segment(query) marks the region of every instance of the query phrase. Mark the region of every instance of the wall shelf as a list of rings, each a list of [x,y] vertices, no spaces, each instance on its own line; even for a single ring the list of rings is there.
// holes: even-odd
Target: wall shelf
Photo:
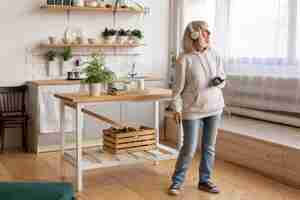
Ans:
[[[66,44],[60,43],[62,44],[41,44],[41,47],[46,48],[64,48],[68,47],[73,48],[135,48],[145,46],[144,44],[105,44],[101,43],[97,44]]]
[[[112,8],[93,7],[86,7],[88,6],[83,7],[71,6],[50,5],[43,5],[42,4],[41,9],[44,9],[48,11],[58,12],[67,11],[90,11],[107,13],[111,13],[115,10]],[[131,13],[140,14],[145,12],[145,10],[144,9],[140,9],[132,8],[128,7],[130,8],[118,8],[116,11],[116,12],[121,13]]]

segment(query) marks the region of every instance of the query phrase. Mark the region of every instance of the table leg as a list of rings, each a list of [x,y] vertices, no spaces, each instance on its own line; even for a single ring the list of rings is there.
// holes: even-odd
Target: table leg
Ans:
[[[65,105],[63,100],[60,100],[60,154],[61,152],[60,159],[60,174],[62,179],[64,180],[65,178],[65,169],[64,160],[65,136]]]
[[[83,119],[83,115],[82,110],[83,106],[79,104],[77,104],[76,107],[76,190],[79,192],[81,192],[83,187],[82,186],[82,175],[83,171],[81,163],[82,157],[82,137]]]
[[[156,145],[158,148],[159,144],[160,133],[159,128],[159,101],[155,101],[154,104],[154,126],[156,133]],[[157,165],[160,163],[157,161],[156,160],[154,164]]]

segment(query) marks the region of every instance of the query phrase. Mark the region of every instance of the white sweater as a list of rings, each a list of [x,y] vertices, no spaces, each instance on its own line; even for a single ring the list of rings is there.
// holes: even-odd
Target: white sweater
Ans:
[[[202,53],[195,52],[181,55],[176,64],[176,81],[173,88],[173,108],[178,112],[182,112],[183,119],[197,119],[211,116],[222,113],[224,105],[223,93],[221,89],[225,86],[225,82],[216,87],[209,86],[210,81],[214,78],[218,76],[224,79],[226,78],[221,58],[215,51],[209,48],[209,49]]]

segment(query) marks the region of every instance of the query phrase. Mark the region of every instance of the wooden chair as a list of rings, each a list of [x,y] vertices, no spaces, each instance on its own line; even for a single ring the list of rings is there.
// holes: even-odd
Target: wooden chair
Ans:
[[[22,145],[26,152],[28,151],[27,138],[27,132],[28,120],[29,118],[26,112],[25,101],[25,95],[27,88],[26,86],[20,86],[16,87],[0,87],[0,128],[1,148],[1,152],[4,152],[5,130],[7,128],[22,128]]]

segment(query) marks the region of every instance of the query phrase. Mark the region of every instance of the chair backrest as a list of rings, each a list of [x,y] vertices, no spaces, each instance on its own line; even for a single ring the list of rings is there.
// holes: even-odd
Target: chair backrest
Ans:
[[[26,112],[25,107],[25,95],[27,88],[27,86],[23,85],[22,86],[12,87],[0,87],[0,115],[7,114],[15,114],[13,113],[23,114]]]

